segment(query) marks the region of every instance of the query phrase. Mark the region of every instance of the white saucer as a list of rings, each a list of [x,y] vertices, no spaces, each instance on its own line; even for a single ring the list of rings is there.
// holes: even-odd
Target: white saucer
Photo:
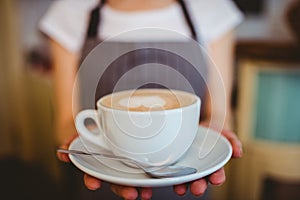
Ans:
[[[206,176],[214,172],[224,166],[229,160],[232,153],[232,149],[230,144],[226,138],[220,134],[212,130],[199,126],[198,133],[192,145],[182,159],[175,164],[193,167],[198,171],[194,174],[173,178],[164,178],[162,179],[152,178],[148,176],[140,170],[128,166],[119,161],[111,160],[89,156],[76,156],[70,155],[70,159],[74,165],[84,172],[101,180],[113,183],[123,185],[143,187],[161,187],[175,185],[195,180]],[[78,137],[72,143],[69,148],[78,150],[87,151],[86,147]],[[95,147],[89,147],[91,152]]]

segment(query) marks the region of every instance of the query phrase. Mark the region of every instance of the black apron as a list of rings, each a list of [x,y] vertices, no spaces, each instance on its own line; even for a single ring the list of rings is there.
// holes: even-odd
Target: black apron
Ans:
[[[103,41],[98,38],[98,31],[101,21],[101,9],[106,2],[102,0],[91,12],[85,43],[82,52],[82,58],[80,68],[78,73],[80,91],[81,109],[95,108],[95,102],[101,97],[112,92],[129,89],[146,88],[166,88],[184,90],[198,95],[201,99],[201,107],[204,108],[204,97],[207,89],[206,85],[207,67],[204,54],[198,42],[199,40],[187,8],[183,0],[177,0],[180,5],[191,34],[191,39],[185,41],[149,42],[129,42]],[[171,186],[167,188],[158,188],[154,190],[153,199],[194,199],[193,195],[188,194],[183,197],[178,197],[173,191]],[[98,191],[103,199],[116,199],[112,192],[104,190]],[[134,32],[136,35],[139,31]],[[203,111],[201,115],[203,118]]]
[[[206,59],[204,51],[200,46],[198,42],[198,38],[190,16],[183,0],[178,0],[191,33],[191,37],[184,41],[145,42],[111,41],[103,41],[98,38],[98,29],[101,24],[101,9],[106,1],[101,1],[96,8],[92,10],[85,43],[82,52],[82,60],[79,72],[81,105],[82,109],[95,108],[95,102],[101,97],[110,93],[122,90],[142,88],[166,88],[182,90],[193,93],[199,96],[201,100],[201,112],[204,107],[205,94],[207,90],[206,82],[207,70]],[[164,35],[164,32],[157,29],[149,29],[149,31],[158,32]],[[126,34],[138,34],[142,31],[136,30]],[[204,118],[203,111],[200,119]]]

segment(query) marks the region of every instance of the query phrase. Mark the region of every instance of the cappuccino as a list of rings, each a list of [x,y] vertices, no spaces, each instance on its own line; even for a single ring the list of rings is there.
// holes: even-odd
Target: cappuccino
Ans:
[[[173,164],[184,155],[191,145],[197,133],[199,121],[201,101],[196,95],[185,92],[175,90],[159,89],[138,89],[112,93],[112,94],[103,97],[97,101],[97,110],[91,109],[84,110],[78,113],[75,120],[76,128],[82,138],[102,148],[111,152],[115,155],[130,158],[150,166],[160,166]],[[86,118],[95,121],[99,131],[93,133],[86,125]]]
[[[191,104],[196,100],[194,96],[189,95],[188,93],[165,89],[139,89],[135,90],[125,91],[113,93],[103,98],[100,103],[105,107],[121,110],[135,111],[140,112],[154,111],[163,110],[177,109],[178,108],[187,106]]]

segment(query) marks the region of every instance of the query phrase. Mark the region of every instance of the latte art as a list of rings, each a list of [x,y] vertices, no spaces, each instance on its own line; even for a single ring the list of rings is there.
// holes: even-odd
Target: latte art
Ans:
[[[166,101],[160,97],[158,96],[134,96],[132,97],[128,97],[121,99],[118,103],[123,106],[126,107],[130,108],[134,108],[143,107],[141,106],[148,108],[159,107],[163,107],[166,103]]]
[[[196,100],[190,96],[185,93],[179,92],[175,92],[171,90],[163,89],[139,89],[134,91],[126,91],[114,93],[103,98],[101,104],[106,107],[123,110],[135,111],[146,112],[144,111],[167,110],[174,109],[186,106],[191,104]]]

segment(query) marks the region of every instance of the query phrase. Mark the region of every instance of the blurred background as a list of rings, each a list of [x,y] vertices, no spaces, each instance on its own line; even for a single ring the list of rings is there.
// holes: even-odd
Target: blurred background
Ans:
[[[211,199],[222,200],[232,199],[255,200],[281,200],[286,199],[293,200],[300,199],[300,44],[300,6],[298,0],[233,0],[245,14],[245,21],[237,28],[236,37],[235,83],[232,106],[235,112],[235,130],[245,146],[243,159],[233,160],[226,166],[227,174],[226,184],[212,189]],[[60,177],[63,172],[62,165],[55,156],[55,143],[53,133],[53,111],[51,71],[51,61],[45,40],[37,30],[37,23],[53,0],[0,0],[0,7],[0,107],[0,199],[75,199],[71,196],[75,191],[67,187]]]

